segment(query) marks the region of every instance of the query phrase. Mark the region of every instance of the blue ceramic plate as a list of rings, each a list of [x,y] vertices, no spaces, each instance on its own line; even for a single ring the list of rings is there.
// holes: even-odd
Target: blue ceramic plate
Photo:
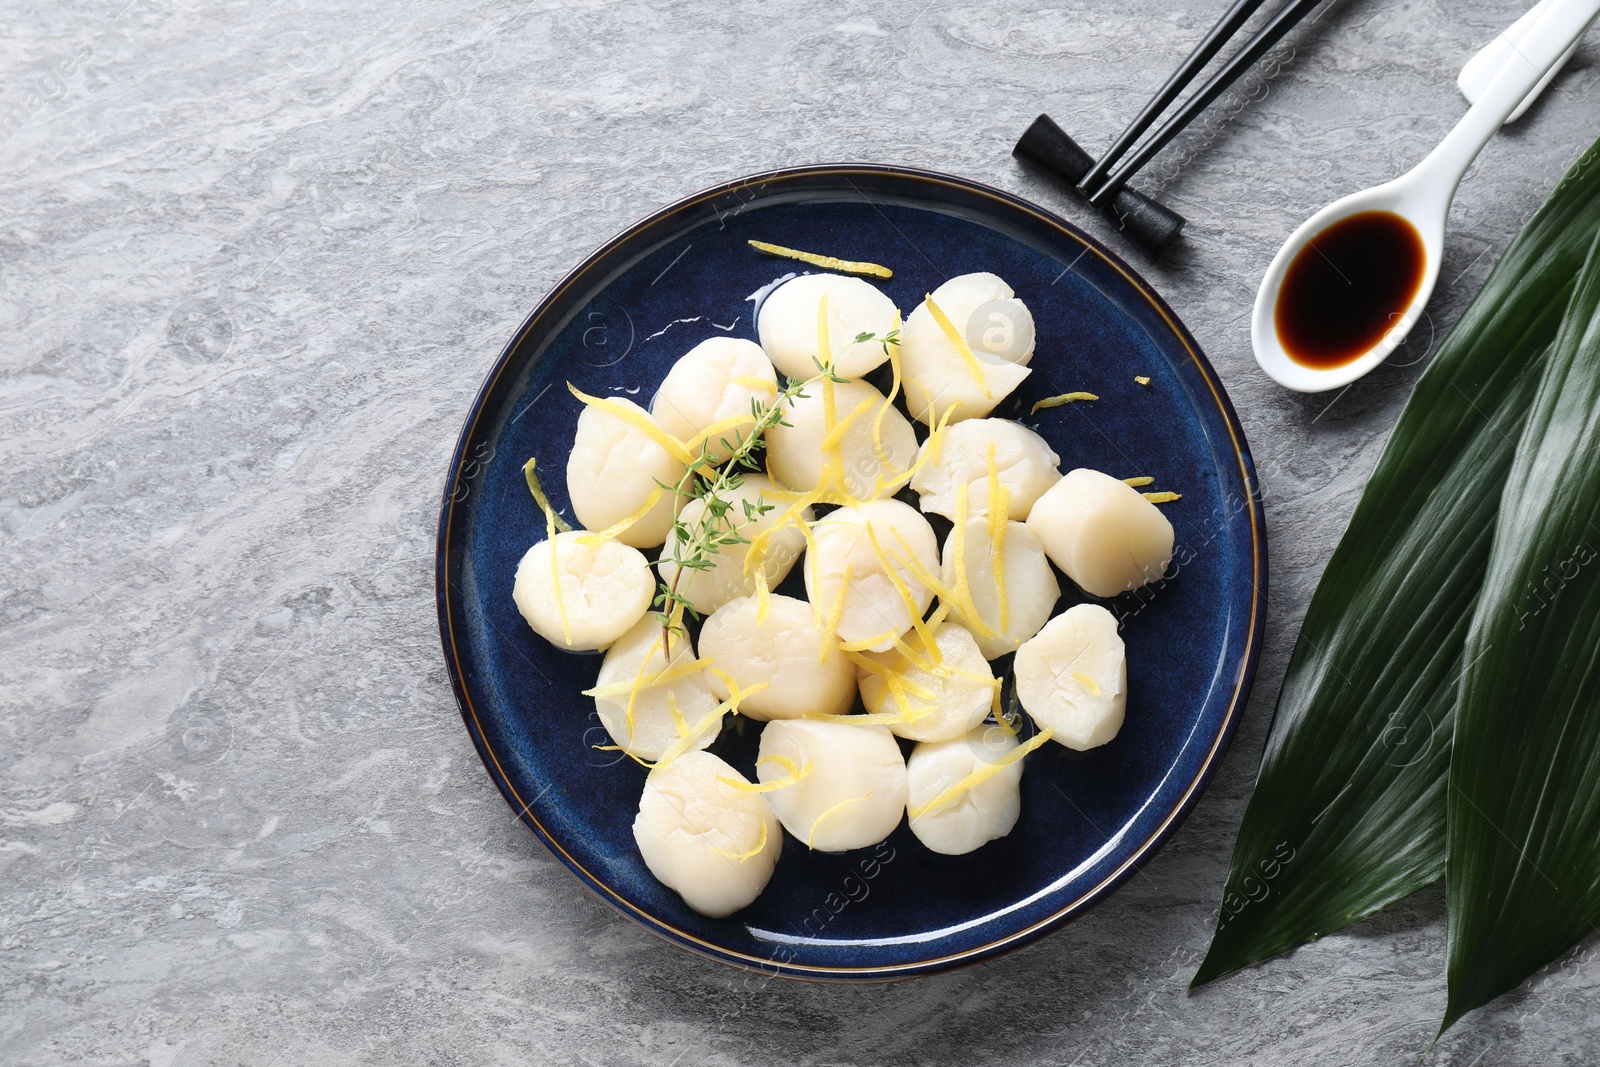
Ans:
[[[1012,195],[949,176],[879,165],[805,167],[763,174],[695,194],[629,228],[583,262],[540,303],[500,355],[467,416],[445,487],[437,555],[438,606],[447,665],[469,732],[491,776],[524,823],[583,884],[630,919],[690,950],[725,962],[791,977],[878,981],[925,974],[988,958],[1062,926],[1111,892],[1153,854],[1194,803],[1221,757],[1247,696],[1261,641],[1266,565],[1264,526],[1251,462],[1238,421],[1212,368],[1171,310],[1122,259],[1064,221]],[[1036,425],[1069,467],[1090,466],[1119,476],[1152,475],[1157,488],[1181,491],[1182,501],[1162,506],[1178,532],[1175,560],[1167,581],[1107,603],[1124,620],[1130,694],[1125,726],[1112,743],[1084,754],[1050,743],[1027,759],[1021,817],[1012,834],[964,857],[940,857],[919,844],[904,825],[877,848],[829,856],[787,838],[774,878],[756,903],[725,920],[702,918],[649,874],[630,835],[645,770],[593,746],[608,741],[584,689],[594,684],[599,658],[559,652],[524,625],[510,597],[515,564],[544,528],[520,474],[525,459],[537,455],[552,502],[570,517],[562,473],[581,407],[564,385],[647,403],[673,361],[698,341],[719,334],[755,338],[751,294],[802,265],[756,253],[748,238],[888,265],[896,272],[882,287],[907,312],[947,277],[983,269],[1003,276],[1033,311],[1039,340],[1031,377],[994,413]],[[712,749],[752,776],[757,724],[734,718]],[[1027,414],[1036,399],[1073,390],[1093,391],[1100,400]],[[1087,599],[1062,578],[1063,605]]]

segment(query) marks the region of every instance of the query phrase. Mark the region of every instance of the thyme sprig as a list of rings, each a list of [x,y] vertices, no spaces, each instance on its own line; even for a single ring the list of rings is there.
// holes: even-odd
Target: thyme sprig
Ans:
[[[748,433],[738,440],[704,441],[676,485],[658,484],[684,502],[704,500],[701,516],[689,523],[677,518],[673,526],[674,551],[657,562],[672,562],[676,568],[670,582],[660,581],[652,605],[665,633],[664,643],[669,646],[672,635],[688,636],[681,622],[683,614],[700,617],[679,588],[685,573],[710,569],[723,549],[751,542],[740,531],[740,526],[756,520],[776,506],[759,497],[754,501],[740,500],[742,516],[730,517],[734,503],[727,495],[742,486],[745,472],[761,472],[763,464],[754,455],[765,443],[765,433],[775,425],[790,425],[783,417],[789,402],[807,397],[806,389],[824,381],[843,384],[849,381],[833,371],[834,357],[825,362],[813,357],[819,373],[803,381],[788,377],[784,386],[768,403],[752,397],[751,412],[754,423]],[[899,345],[898,328],[880,336],[869,331],[858,334],[845,346],[877,341],[888,354],[890,344]],[[719,467],[713,456],[724,455]]]

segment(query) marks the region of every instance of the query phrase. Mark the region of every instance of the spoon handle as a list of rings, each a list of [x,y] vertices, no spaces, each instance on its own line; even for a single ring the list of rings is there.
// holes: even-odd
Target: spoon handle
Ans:
[[[1480,151],[1523,100],[1600,14],[1600,0],[1554,0],[1513,49],[1493,79],[1457,125],[1411,173],[1436,189],[1443,186],[1442,207],[1447,210],[1456,186]]]

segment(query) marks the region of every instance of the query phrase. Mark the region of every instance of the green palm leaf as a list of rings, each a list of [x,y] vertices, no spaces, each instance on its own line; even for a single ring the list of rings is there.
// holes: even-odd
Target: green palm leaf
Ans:
[[[1600,388],[1600,245],[1595,240],[1523,431],[1503,495],[1485,579],[1465,645],[1448,803],[1449,1001],[1444,1026],[1510,988],[1594,930],[1600,914],[1600,565]]]
[[[1213,943],[1193,982],[1197,985],[1344,927],[1438,879],[1445,864],[1445,793],[1456,690],[1467,624],[1487,567],[1493,523],[1521,428],[1536,390],[1543,355],[1554,340],[1591,236],[1600,225],[1599,143],[1584,155],[1516,239],[1442,345],[1406,406],[1307,612],[1279,699],[1255,792],[1241,824]]]

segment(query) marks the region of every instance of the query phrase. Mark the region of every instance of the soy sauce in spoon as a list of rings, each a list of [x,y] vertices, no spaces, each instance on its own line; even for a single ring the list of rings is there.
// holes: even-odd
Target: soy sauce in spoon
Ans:
[[[1347,216],[1322,230],[1297,253],[1286,270],[1273,314],[1279,344],[1294,362],[1313,368],[1328,369],[1346,365],[1373,349],[1399,321],[1417,293],[1425,275],[1426,256],[1421,236],[1411,223],[1395,212],[1372,210]]]

